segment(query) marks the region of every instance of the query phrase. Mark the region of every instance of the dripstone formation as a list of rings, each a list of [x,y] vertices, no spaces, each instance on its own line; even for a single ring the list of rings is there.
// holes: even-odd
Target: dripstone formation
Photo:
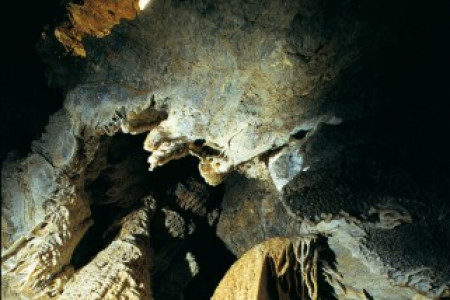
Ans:
[[[30,142],[32,151],[25,157],[8,156],[2,163],[2,299],[258,299],[444,299],[450,295],[450,166],[442,140],[450,131],[437,123],[446,110],[430,100],[430,108],[418,109],[428,99],[414,100],[421,87],[411,92],[400,76],[407,77],[394,62],[418,35],[429,29],[411,23],[411,15],[417,14],[406,1],[342,0],[181,1],[152,0],[144,5],[141,1],[120,0],[97,2],[69,3],[65,20],[48,29],[38,47],[48,67],[48,82],[66,91],[63,106],[51,118],[41,138]],[[424,143],[423,132],[440,136]],[[428,91],[422,96],[438,99]],[[419,62],[406,60],[405,67]]]

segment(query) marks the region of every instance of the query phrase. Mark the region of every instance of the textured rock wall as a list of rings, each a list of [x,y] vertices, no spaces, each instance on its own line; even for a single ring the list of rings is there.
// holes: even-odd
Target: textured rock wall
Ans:
[[[270,299],[275,296],[284,299],[317,299],[318,295],[317,262],[317,252],[314,239],[310,237],[305,237],[292,240],[285,238],[275,238],[256,246],[242,256],[229,270],[217,288],[212,299]],[[275,286],[269,286],[275,280]]]
[[[310,169],[299,174],[280,193],[272,182],[268,171],[257,179],[248,179],[241,175],[233,175],[227,182],[222,214],[218,225],[218,234],[232,250],[240,255],[253,246],[269,238],[281,236],[291,237],[315,234],[327,237],[326,246],[334,252],[333,257],[318,257],[329,265],[322,270],[335,290],[335,294],[341,299],[371,299],[391,299],[392,295],[397,299],[411,299],[425,295],[431,298],[447,295],[450,271],[448,257],[448,222],[443,219],[443,215],[449,208],[446,193],[431,192],[431,186],[427,187],[414,180],[412,174],[405,173],[401,160],[394,164],[385,162],[394,151],[371,143],[368,129],[362,137],[357,135],[354,128],[363,128],[362,123],[357,126],[321,126],[303,147],[303,155],[309,162]],[[261,166],[259,170],[263,169],[264,162],[254,162]]]
[[[72,18],[83,14],[83,20],[62,27],[85,59],[48,57],[51,81],[61,83],[67,91],[63,109],[52,116],[43,136],[32,144],[32,151],[25,159],[4,161],[2,173],[2,280],[4,297],[22,296],[33,299],[117,298],[176,299],[200,278],[213,284],[214,260],[202,259],[209,256],[191,245],[204,245],[200,229],[213,234],[217,223],[217,234],[237,257],[261,242],[258,264],[251,266],[260,276],[269,256],[276,262],[293,241],[312,239],[331,254],[318,251],[317,276],[325,278],[338,299],[406,299],[437,298],[449,295],[449,197],[444,168],[424,168],[437,162],[425,155],[417,140],[403,138],[411,127],[404,105],[390,106],[395,99],[383,85],[383,62],[401,30],[402,4],[385,1],[176,1],[154,0],[134,19],[137,2],[108,1],[102,7],[91,1],[71,7]],[[203,182],[185,180],[166,188],[159,167],[189,155],[197,157],[199,171],[208,184],[215,186],[225,181],[225,196],[219,211],[220,200],[213,204]],[[110,220],[104,233],[105,245],[82,266],[75,264],[89,235],[102,220]],[[119,140],[122,134],[147,134],[141,145],[147,151],[150,170],[159,177],[148,180],[145,162],[127,140]],[[112,3],[128,9],[104,24],[89,13],[104,12]],[[236,283],[235,295],[248,288],[265,287],[259,282],[238,282],[228,274],[215,295],[221,295],[228,282]],[[281,275],[294,273],[293,278],[305,280],[312,274],[299,274],[292,263],[282,272],[277,268],[273,279],[261,278],[271,284]],[[274,243],[272,255],[267,254],[265,240],[278,237],[281,244]],[[157,204],[138,201],[151,193]],[[52,40],[48,37],[41,49],[53,50]],[[234,268],[248,264],[249,251]],[[310,287],[309,298],[318,298]],[[124,214],[109,211],[111,205]]]
[[[155,199],[148,197],[143,199],[143,208],[134,211],[121,220],[121,228],[118,235],[107,248],[100,252],[96,256],[88,265],[80,269],[61,289],[63,291],[59,299],[153,299],[149,281],[150,273],[150,268],[153,260],[151,255],[149,229],[151,215],[156,207]]]
[[[92,55],[86,58],[83,78],[68,98],[79,101],[101,92],[103,98],[117,98],[116,93],[135,93],[138,98],[154,100],[157,109],[166,111],[169,116],[150,133],[144,147],[152,153],[149,160],[151,168],[159,166],[174,158],[178,158],[189,153],[200,157],[200,170],[210,184],[219,184],[226,175],[237,166],[270,150],[288,145],[291,137],[301,130],[312,130],[321,122],[336,124],[340,121],[330,109],[322,106],[324,99],[323,95],[337,78],[340,72],[348,67],[360,53],[351,47],[352,39],[358,37],[357,23],[334,27],[340,15],[349,8],[350,3],[344,3],[331,14],[324,23],[320,23],[326,13],[321,6],[312,1],[303,3],[270,1],[256,5],[239,1],[210,3],[206,7],[166,1],[155,1],[134,21],[115,28],[109,37],[85,45]],[[194,143],[198,140],[205,140],[202,148]],[[99,105],[96,99],[88,105]],[[113,53],[106,57],[100,53]]]

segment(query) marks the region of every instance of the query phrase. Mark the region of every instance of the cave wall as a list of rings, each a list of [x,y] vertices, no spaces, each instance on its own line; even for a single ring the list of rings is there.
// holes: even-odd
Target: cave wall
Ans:
[[[373,1],[172,1],[154,0],[133,18],[119,19],[119,7],[112,26],[103,34],[86,34],[76,45],[82,45],[85,57],[73,57],[64,50],[52,29],[70,26],[70,18],[47,29],[38,47],[48,67],[48,82],[64,91],[63,107],[57,111],[51,106],[49,123],[41,137],[29,143],[31,150],[26,157],[10,155],[2,164],[2,280],[4,290],[31,298],[77,298],[76,289],[88,280],[83,296],[94,293],[96,282],[120,282],[121,288],[110,292],[117,296],[150,298],[155,285],[146,280],[155,259],[147,247],[153,248],[150,220],[168,225],[154,224],[178,241],[172,245],[190,244],[185,238],[192,228],[184,211],[193,208],[187,204],[171,207],[136,205],[159,184],[157,176],[146,183],[141,155],[131,151],[124,161],[111,163],[108,159],[108,149],[116,149],[106,141],[121,134],[146,135],[139,143],[148,153],[148,163],[152,172],[188,155],[197,157],[199,173],[213,187],[225,183],[225,194],[220,208],[203,214],[225,244],[237,256],[270,238],[322,237],[320,245],[334,253],[334,257],[319,257],[323,264],[319,271],[340,299],[389,299],[394,293],[398,299],[438,298],[447,295],[450,276],[448,253],[450,249],[449,164],[445,142],[449,135],[448,110],[442,101],[449,95],[440,72],[449,62],[445,59],[447,48],[440,33],[446,24],[446,8],[440,3]],[[122,216],[122,229],[111,244],[80,269],[73,268],[73,253],[95,221],[93,205],[116,203],[129,209],[129,218]],[[186,287],[174,288],[197,274],[192,248],[169,259],[175,265],[182,263],[187,272],[172,284],[175,295]],[[91,188],[105,175],[113,184],[99,199]],[[106,269],[122,275],[105,279],[100,274]],[[163,193],[155,197],[157,203],[165,203],[167,196]],[[133,258],[123,258],[121,252],[137,252]],[[12,136],[13,119],[7,126],[7,136]],[[98,297],[109,297],[105,287]],[[149,265],[143,271],[135,265]],[[103,262],[110,255],[115,260]]]

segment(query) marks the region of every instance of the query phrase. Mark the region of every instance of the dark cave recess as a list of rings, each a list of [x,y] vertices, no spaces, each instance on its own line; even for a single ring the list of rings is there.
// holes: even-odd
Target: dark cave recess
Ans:
[[[152,287],[155,299],[180,299],[181,295],[186,299],[209,299],[212,295],[219,282],[236,258],[226,247],[224,243],[217,237],[215,226],[211,226],[205,217],[199,216],[182,209],[173,198],[173,191],[179,183],[183,184],[190,180],[194,180],[206,188],[208,197],[205,202],[208,209],[220,209],[224,191],[224,186],[211,187],[205,183],[198,170],[198,159],[190,156],[185,158],[173,161],[164,166],[157,168],[152,172],[148,172],[146,160],[148,153],[141,148],[145,135],[133,136],[119,133],[111,138],[107,137],[104,141],[110,139],[107,153],[109,165],[120,165],[125,161],[133,160],[127,166],[127,177],[140,178],[133,180],[132,188],[127,191],[127,198],[131,197],[133,201],[130,205],[125,206],[112,202],[106,194],[116,183],[107,176],[113,171],[110,167],[103,170],[97,178],[87,184],[86,190],[91,198],[91,217],[94,221],[93,225],[87,232],[76,248],[72,257],[71,263],[76,269],[80,269],[87,264],[101,251],[109,245],[120,230],[120,226],[113,225],[120,223],[121,218],[140,206],[140,199],[142,195],[151,194],[156,200],[156,210],[150,222],[150,243],[155,259],[155,264],[152,269]],[[195,224],[195,232],[183,239],[173,238],[166,230],[163,209],[170,209],[175,211],[186,220]],[[167,282],[183,275],[177,269],[179,259],[188,252],[192,253],[198,264],[200,272],[195,276],[179,291],[179,285],[167,286]],[[168,260],[161,263],[161,259]]]
[[[30,152],[31,141],[39,138],[48,122],[49,116],[61,108],[63,101],[63,89],[49,87],[45,74],[46,68],[41,56],[37,50],[37,45],[40,40],[45,28],[51,28],[56,20],[56,16],[60,15],[66,2],[55,0],[33,1],[25,3],[18,1],[7,1],[2,11],[7,15],[3,19],[7,40],[8,47],[2,47],[6,52],[1,73],[3,93],[1,104],[1,134],[2,138],[1,155],[2,162],[10,151],[14,150],[17,156],[24,157]]]

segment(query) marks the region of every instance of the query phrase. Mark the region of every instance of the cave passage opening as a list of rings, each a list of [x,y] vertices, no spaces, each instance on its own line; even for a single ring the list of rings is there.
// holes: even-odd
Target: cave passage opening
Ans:
[[[156,209],[150,223],[150,242],[154,255],[153,266],[149,266],[152,275],[151,284],[155,299],[209,299],[225,273],[236,259],[216,233],[216,225],[224,192],[224,185],[214,187],[210,186],[203,180],[198,169],[198,158],[191,156],[172,161],[149,172],[147,160],[149,153],[143,150],[145,134],[135,135],[118,133],[111,137],[103,136],[100,141],[100,146],[95,158],[87,168],[85,191],[90,200],[91,218],[95,221],[74,250],[71,262],[76,271],[83,268],[100,252],[110,245],[120,230],[120,222],[122,218],[140,206],[140,199],[150,194],[156,201]],[[170,223],[167,212],[177,215],[186,227],[182,233],[174,236],[171,232]],[[198,272],[194,274],[184,274],[182,264],[189,270],[187,257],[194,259]]]

